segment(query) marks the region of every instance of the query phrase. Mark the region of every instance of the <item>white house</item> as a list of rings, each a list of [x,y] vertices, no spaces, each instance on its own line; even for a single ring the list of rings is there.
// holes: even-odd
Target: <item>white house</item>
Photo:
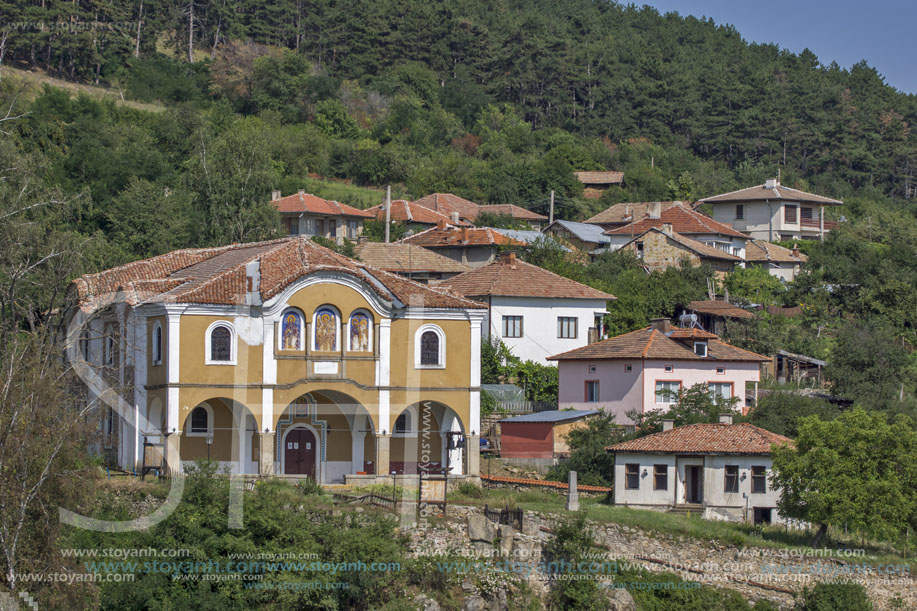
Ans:
[[[755,389],[760,377],[760,364],[771,359],[725,343],[717,335],[698,329],[675,329],[665,320],[643,329],[621,335],[550,357],[559,363],[559,409],[601,409],[614,415],[619,424],[634,425],[626,413],[634,409],[644,413],[656,410],[667,410],[675,400],[674,394],[681,388],[689,388],[697,384],[706,384],[712,393],[725,398],[738,397],[737,409],[746,410],[746,391],[749,386]]]
[[[607,311],[607,302],[615,297],[517,259],[514,253],[507,253],[490,264],[454,277],[440,284],[468,298],[488,303],[487,318],[482,326],[484,337],[500,339],[518,358],[547,364],[550,355],[584,346],[589,343],[591,334],[594,341],[602,336],[602,320]]]
[[[835,226],[837,222],[825,220],[824,211],[825,206],[840,206],[844,202],[779,185],[779,180],[771,179],[764,184],[699,200],[703,204],[708,204],[712,209],[712,217],[754,238],[766,240],[823,239],[825,233]]]
[[[746,267],[757,266],[765,267],[769,274],[787,282],[794,280],[804,263],[808,261],[807,255],[801,253],[797,247],[790,249],[763,240],[753,239],[748,242],[746,252]]]
[[[772,464],[772,446],[794,443],[788,438],[746,423],[732,424],[732,415],[723,415],[719,423],[672,427],[672,421],[665,421],[662,432],[613,445],[605,449],[615,456],[614,479],[614,504],[659,510],[696,511],[708,519],[747,521],[758,523],[781,523],[785,521],[776,508],[780,494],[770,480]]]

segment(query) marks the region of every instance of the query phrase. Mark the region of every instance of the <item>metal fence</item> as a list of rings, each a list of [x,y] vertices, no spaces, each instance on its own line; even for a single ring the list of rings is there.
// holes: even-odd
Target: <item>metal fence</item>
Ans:
[[[495,523],[503,525],[508,525],[512,526],[518,531],[522,532],[523,517],[524,513],[523,510],[518,508],[514,509],[505,508],[500,510],[490,508],[486,503],[484,509],[484,514],[486,518]]]
[[[558,405],[552,402],[538,401],[523,401],[519,402],[498,402],[496,412],[515,414],[523,414],[556,410]]]

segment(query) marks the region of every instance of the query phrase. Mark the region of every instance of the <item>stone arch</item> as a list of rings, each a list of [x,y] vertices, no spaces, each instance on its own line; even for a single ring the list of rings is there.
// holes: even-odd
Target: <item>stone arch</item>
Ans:
[[[446,404],[436,401],[419,401],[391,414],[390,469],[399,474],[414,474],[421,468],[435,472],[445,470],[454,475],[463,474],[467,450],[464,446],[467,435],[464,425],[458,413]],[[395,423],[402,414],[410,414],[410,429],[403,433],[395,433]],[[449,450],[451,436],[453,449]]]

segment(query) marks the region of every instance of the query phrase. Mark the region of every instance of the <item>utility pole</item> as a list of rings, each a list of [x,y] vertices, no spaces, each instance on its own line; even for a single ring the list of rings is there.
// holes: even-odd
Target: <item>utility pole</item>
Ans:
[[[555,194],[554,190],[551,190],[550,195],[549,223],[549,224],[553,223],[554,219],[554,212]]]
[[[385,244],[389,243],[390,239],[390,226],[391,204],[391,188],[388,184],[386,188],[385,211]]]

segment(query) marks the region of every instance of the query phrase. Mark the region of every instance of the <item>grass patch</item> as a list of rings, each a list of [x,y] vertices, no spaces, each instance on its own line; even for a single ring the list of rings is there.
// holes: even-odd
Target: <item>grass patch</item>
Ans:
[[[296,188],[325,199],[338,201],[360,209],[364,209],[378,205],[384,201],[385,190],[375,188],[358,186],[344,182],[327,179],[311,177],[296,178]],[[393,186],[392,191],[392,200],[404,199],[408,196],[401,187]],[[290,193],[284,191],[284,196],[296,191],[291,189]]]

